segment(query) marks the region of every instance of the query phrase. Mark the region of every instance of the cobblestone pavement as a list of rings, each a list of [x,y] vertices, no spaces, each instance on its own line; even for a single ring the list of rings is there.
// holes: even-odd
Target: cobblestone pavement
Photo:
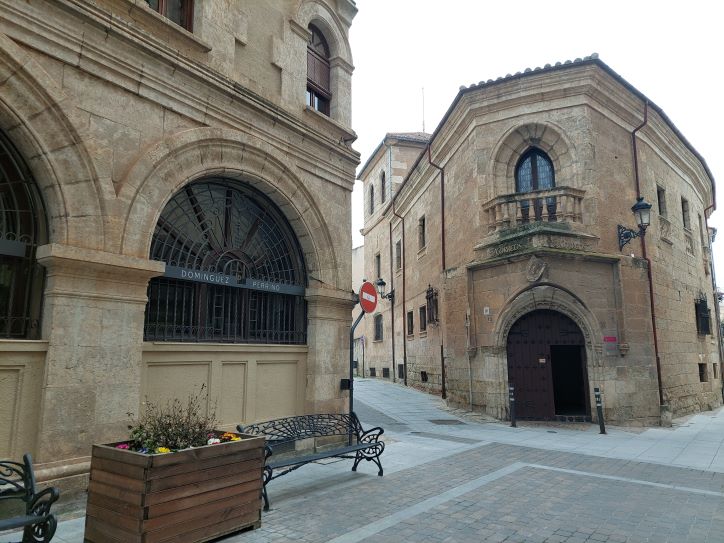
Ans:
[[[724,410],[681,420],[675,429],[650,429],[639,433],[610,428],[610,435],[598,435],[598,426],[576,427],[535,425],[517,429],[458,411],[441,409],[439,400],[413,390],[378,381],[360,380],[355,389],[356,409],[365,426],[380,424],[385,428],[384,477],[378,477],[372,463],[363,463],[355,474],[349,460],[330,460],[307,466],[269,484],[272,511],[263,514],[262,528],[221,539],[219,543],[272,543],[294,541],[306,543],[547,542],[653,542],[657,543],[724,542],[724,470],[720,466]],[[82,542],[83,518],[62,522],[54,542],[71,543]],[[0,535],[0,543],[13,540]]]

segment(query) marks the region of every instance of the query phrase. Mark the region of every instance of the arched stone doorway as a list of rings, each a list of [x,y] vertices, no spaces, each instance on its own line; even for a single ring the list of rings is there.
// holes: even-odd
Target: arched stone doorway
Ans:
[[[516,415],[520,418],[549,420],[553,419],[572,420],[590,419],[590,403],[588,399],[588,378],[586,369],[584,336],[578,325],[566,315],[552,310],[542,309],[526,313],[514,323],[507,336],[507,362],[509,383],[515,387]]]

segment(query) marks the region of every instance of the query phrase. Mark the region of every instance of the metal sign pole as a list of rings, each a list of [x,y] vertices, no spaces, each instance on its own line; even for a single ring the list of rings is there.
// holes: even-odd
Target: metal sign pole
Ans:
[[[362,311],[353,324],[350,331],[350,345],[349,368],[349,410],[350,416],[353,412],[353,385],[354,375],[353,371],[354,345],[354,333],[357,326],[364,316],[366,312]]]

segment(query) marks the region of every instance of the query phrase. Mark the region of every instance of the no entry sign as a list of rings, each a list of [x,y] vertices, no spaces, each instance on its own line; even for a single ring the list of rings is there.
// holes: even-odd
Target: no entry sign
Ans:
[[[375,286],[369,282],[364,282],[360,289],[359,296],[359,302],[362,309],[365,313],[371,313],[376,309],[378,296]]]

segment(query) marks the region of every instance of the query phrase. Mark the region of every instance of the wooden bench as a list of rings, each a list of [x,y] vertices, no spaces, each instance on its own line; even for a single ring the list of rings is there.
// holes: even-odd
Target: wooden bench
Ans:
[[[57,521],[54,515],[50,513],[50,507],[59,497],[59,492],[57,488],[47,488],[39,492],[36,491],[36,483],[30,454],[24,454],[22,463],[5,460],[0,460],[0,502],[15,500],[25,503],[25,513],[10,518],[0,519],[0,532],[7,530],[23,528],[23,534],[22,543],[41,542],[50,542],[56,530]]]
[[[263,484],[264,511],[269,511],[269,503],[266,486],[270,481],[295,470],[304,465],[326,458],[346,458],[355,460],[351,471],[355,471],[362,460],[372,461],[377,465],[379,477],[383,475],[380,456],[384,450],[384,442],[379,440],[384,431],[380,426],[364,431],[355,413],[349,414],[317,414],[283,418],[246,426],[238,425],[238,430],[243,433],[265,436],[267,440]],[[296,448],[297,442],[310,439],[314,441],[313,448]],[[333,442],[318,443],[318,438],[335,438],[341,438]]]

